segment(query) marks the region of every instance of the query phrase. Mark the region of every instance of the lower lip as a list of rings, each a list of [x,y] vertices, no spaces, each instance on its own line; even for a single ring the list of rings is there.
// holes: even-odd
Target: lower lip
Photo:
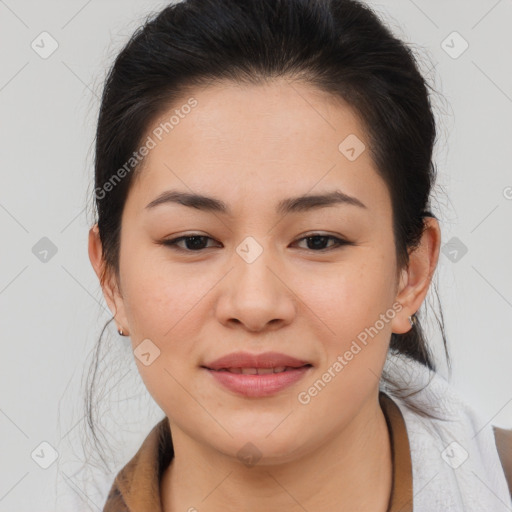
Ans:
[[[206,369],[217,381],[225,387],[234,392],[247,397],[263,397],[275,394],[300,380],[312,367],[310,366],[305,366],[298,368],[278,373],[264,374],[239,374],[226,371],[218,371]]]

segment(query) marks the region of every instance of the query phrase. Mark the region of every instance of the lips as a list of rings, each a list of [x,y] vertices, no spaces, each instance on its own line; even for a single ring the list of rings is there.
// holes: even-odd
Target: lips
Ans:
[[[268,352],[260,354],[253,354],[242,352],[235,352],[227,355],[201,366],[214,382],[220,384],[222,388],[245,398],[264,398],[273,396],[296,384],[313,370],[313,364],[284,354],[273,352]]]
[[[305,366],[313,366],[306,361],[298,359],[288,355],[276,352],[268,352],[257,354],[253,354],[245,352],[233,352],[204,365],[205,368],[216,371],[228,371],[232,373],[247,374],[260,374],[279,373],[296,369]]]
[[[240,368],[242,367],[234,368],[223,368],[215,371],[223,372],[227,372],[239,374],[254,375],[262,375],[274,373],[280,373],[296,369],[296,367],[284,366],[279,367],[263,368]]]

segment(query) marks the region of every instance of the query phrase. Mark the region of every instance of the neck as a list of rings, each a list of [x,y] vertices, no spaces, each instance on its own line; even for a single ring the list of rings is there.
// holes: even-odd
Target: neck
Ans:
[[[228,512],[243,509],[249,512],[265,511],[274,512],[285,510],[292,512],[335,510],[341,511],[368,510],[383,512],[387,510],[392,484],[392,458],[389,434],[385,417],[378,402],[373,397],[361,408],[359,414],[342,430],[325,439],[321,445],[305,455],[284,464],[263,465],[259,463],[251,467],[247,467],[237,460],[199,444],[171,422],[175,457],[164,473],[161,484],[161,493],[163,512],[191,511],[212,512],[222,510]]]

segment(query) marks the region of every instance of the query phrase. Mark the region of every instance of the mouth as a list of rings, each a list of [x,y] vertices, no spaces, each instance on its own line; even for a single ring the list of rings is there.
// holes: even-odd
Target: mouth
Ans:
[[[201,367],[213,378],[214,382],[220,384],[223,389],[245,397],[265,397],[274,395],[297,382],[310,372],[313,367],[311,363],[283,354],[270,352],[259,354],[252,354],[239,352],[226,355]]]
[[[311,364],[306,364],[298,367],[286,366],[263,368],[250,368],[242,367],[232,368],[234,367],[216,369],[206,368],[213,371],[222,372],[227,372],[236,374],[253,375],[262,375],[280,373],[292,371],[296,370],[299,368],[311,367]]]
[[[233,352],[203,365],[205,368],[216,371],[225,370],[235,373],[257,374],[270,373],[270,369],[274,373],[278,373],[291,370],[305,366],[312,366],[308,361],[302,360],[286,354],[274,352],[267,352],[256,354],[245,352]]]

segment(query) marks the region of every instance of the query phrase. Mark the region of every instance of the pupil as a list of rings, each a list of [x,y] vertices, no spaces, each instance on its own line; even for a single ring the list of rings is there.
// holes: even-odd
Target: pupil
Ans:
[[[206,237],[202,236],[195,236],[191,237],[187,237],[187,245],[189,249],[200,249],[205,247],[201,247],[201,241],[202,241],[204,245],[204,241]],[[192,248],[188,245],[192,240]]]
[[[307,237],[309,242],[314,241],[313,244],[314,247],[312,248],[325,248],[323,247],[322,247],[327,239],[327,237],[325,236],[315,236],[311,237]]]

